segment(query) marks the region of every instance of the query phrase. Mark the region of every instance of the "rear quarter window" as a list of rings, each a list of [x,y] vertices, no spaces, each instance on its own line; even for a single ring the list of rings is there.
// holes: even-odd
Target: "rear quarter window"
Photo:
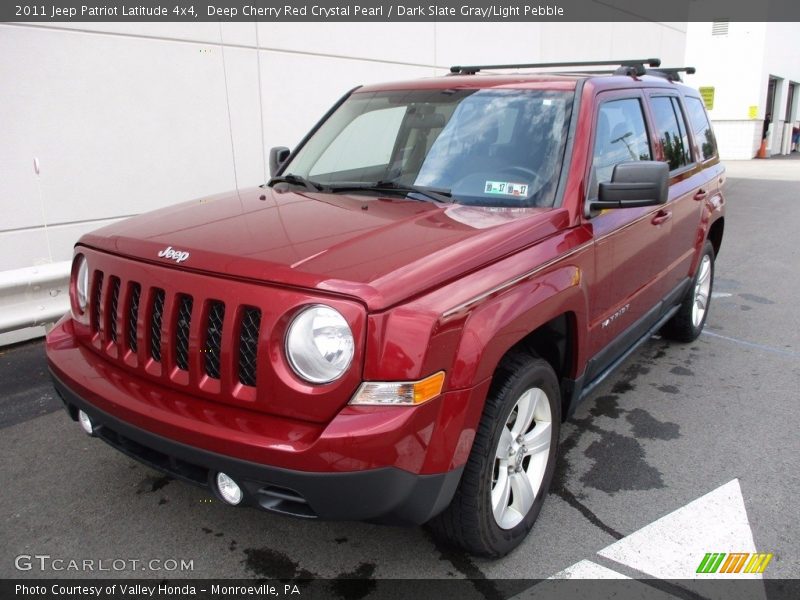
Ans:
[[[715,137],[701,99],[689,96],[686,96],[685,102],[690,122],[693,130],[698,151],[700,155],[705,160],[715,157],[717,153]]]

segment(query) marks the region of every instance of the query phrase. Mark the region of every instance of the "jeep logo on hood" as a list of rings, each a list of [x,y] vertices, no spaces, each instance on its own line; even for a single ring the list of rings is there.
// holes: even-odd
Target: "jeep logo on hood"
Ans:
[[[174,249],[169,245],[167,248],[158,252],[158,257],[166,258],[174,260],[178,263],[180,263],[188,259],[191,253]]]

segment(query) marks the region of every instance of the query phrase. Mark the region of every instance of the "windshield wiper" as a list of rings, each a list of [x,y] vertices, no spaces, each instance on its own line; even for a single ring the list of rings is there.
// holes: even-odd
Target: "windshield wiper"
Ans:
[[[366,191],[387,192],[402,193],[400,194],[416,193],[437,201],[444,203],[453,203],[452,194],[449,189],[420,186],[409,184],[401,184],[395,181],[387,180],[383,180],[372,183],[347,185],[330,186],[327,191],[335,193],[340,192]]]
[[[270,188],[271,187],[278,183],[288,183],[294,185],[299,185],[313,191],[324,191],[327,189],[322,184],[305,178],[301,176],[289,173],[281,176],[272,177],[267,184]]]

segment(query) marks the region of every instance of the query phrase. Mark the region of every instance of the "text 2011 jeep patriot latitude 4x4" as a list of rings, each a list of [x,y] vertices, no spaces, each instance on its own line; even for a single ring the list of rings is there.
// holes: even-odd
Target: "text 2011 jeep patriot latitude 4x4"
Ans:
[[[601,379],[653,332],[684,342],[698,337],[707,316],[714,268],[723,233],[723,170],[700,94],[680,83],[679,69],[662,69],[653,59],[626,61],[609,74],[537,72],[485,76],[478,67],[453,67],[451,76],[357,88],[343,97],[292,153],[279,147],[270,152],[273,177],[267,185],[186,203],[135,217],[84,236],[76,246],[70,290],[72,311],[48,334],[47,355],[55,384],[70,414],[85,430],[131,456],[176,477],[210,487],[220,500],[303,517],[431,525],[436,534],[474,553],[500,557],[520,543],[536,520],[553,475],[561,423]]]

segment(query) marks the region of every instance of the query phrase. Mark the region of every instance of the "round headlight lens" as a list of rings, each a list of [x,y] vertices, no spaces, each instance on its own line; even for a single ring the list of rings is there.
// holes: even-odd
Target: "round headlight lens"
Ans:
[[[86,309],[88,304],[89,290],[89,270],[88,263],[83,255],[78,255],[77,259],[78,263],[78,267],[76,273],[76,299],[79,310],[83,313]]]
[[[311,383],[327,383],[339,378],[349,367],[354,354],[354,339],[350,328],[344,317],[333,308],[322,305],[316,305],[308,308],[295,317],[288,330],[286,341],[286,351],[290,365],[298,376]]]

